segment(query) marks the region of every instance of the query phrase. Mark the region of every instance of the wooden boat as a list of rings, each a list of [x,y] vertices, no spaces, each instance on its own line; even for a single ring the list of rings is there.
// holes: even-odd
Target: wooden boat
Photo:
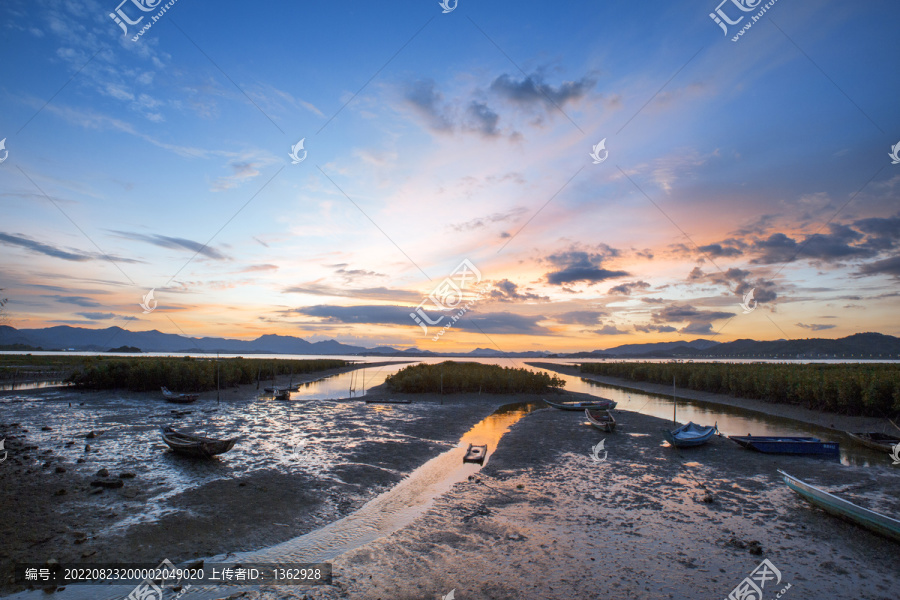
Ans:
[[[380,399],[375,398],[371,399],[366,399],[364,403],[371,404],[410,404],[412,400],[406,399]]]
[[[874,532],[900,542],[900,520],[879,513],[862,507],[838,497],[779,470],[787,486],[809,502],[832,514],[860,525]]]
[[[291,389],[280,389],[274,392],[274,397],[279,400],[290,400]]]
[[[825,442],[817,438],[811,437],[773,436],[729,436],[732,440],[745,447],[764,453],[797,454],[807,454],[839,456],[839,444],[835,442]]]
[[[705,444],[711,440],[713,436],[717,431],[717,423],[713,426],[701,426],[689,421],[688,423],[672,430],[663,430],[665,438],[673,447],[695,447]]]
[[[170,391],[167,387],[163,386],[161,390],[164,397],[168,402],[184,404],[194,402],[199,398],[199,394],[175,393]]]
[[[900,444],[900,436],[896,435],[879,433],[880,432],[846,432],[849,437],[862,444],[872,449],[892,453],[895,445]]]
[[[171,427],[166,427],[161,429],[163,441],[175,452],[189,456],[206,458],[227,452],[233,448],[237,438],[228,439],[224,440],[199,436],[178,431]]]
[[[543,401],[552,407],[562,410],[573,411],[582,411],[587,409],[602,410],[609,410],[614,408],[618,404],[612,400],[600,398],[596,401],[583,401],[558,403],[543,399]]]
[[[603,411],[599,410],[585,409],[585,413],[588,420],[592,426],[602,431],[610,433],[614,432],[616,427],[616,422],[611,412],[608,410]]]
[[[470,443],[463,459],[463,462],[483,464],[487,454],[487,445],[474,445]]]

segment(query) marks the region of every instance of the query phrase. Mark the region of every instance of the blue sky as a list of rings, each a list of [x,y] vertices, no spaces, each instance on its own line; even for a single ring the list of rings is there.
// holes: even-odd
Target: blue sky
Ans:
[[[779,1],[735,43],[708,17],[718,4],[465,2],[444,15],[437,1],[384,3],[290,3],[262,8],[249,3],[179,0],[135,43],[109,17],[118,3],[8,2],[0,6],[3,24],[0,133],[10,154],[0,166],[0,279],[10,324],[22,328],[65,324],[247,338],[273,333],[362,344],[454,350],[486,345],[507,350],[604,348],[626,343],[687,339],[838,337],[866,330],[900,335],[895,313],[900,240],[900,169],[887,155],[900,140],[899,81],[892,42],[900,11],[896,4]],[[408,314],[465,259],[478,267],[483,279],[467,314],[435,341]],[[595,165],[588,153],[603,138],[609,158]],[[307,158],[295,165],[287,153],[302,137]],[[138,304],[151,288],[159,305],[148,314]],[[745,314],[740,304],[752,288],[757,308]],[[135,19],[146,14],[129,1],[121,9]],[[721,9],[736,18],[743,13],[731,1]]]

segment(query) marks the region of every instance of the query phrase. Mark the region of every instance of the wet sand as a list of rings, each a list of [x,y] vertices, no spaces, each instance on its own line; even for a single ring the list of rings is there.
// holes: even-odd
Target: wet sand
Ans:
[[[412,525],[334,559],[335,586],[266,588],[233,596],[247,598],[379,598],[397,600],[441,597],[453,589],[458,600],[469,598],[724,598],[766,557],[782,572],[781,587],[764,589],[768,599],[790,582],[785,598],[825,597],[893,600],[900,591],[900,545],[812,509],[785,487],[775,471],[779,468],[888,515],[900,515],[900,466],[850,467],[822,459],[760,455],[719,437],[706,447],[677,451],[664,445],[659,431],[668,421],[618,410],[619,432],[607,435],[587,426],[583,414],[545,409],[522,418],[489,452],[488,465],[471,480],[457,484]],[[334,419],[333,437],[356,440],[351,456],[321,475],[262,468],[188,489],[164,501],[169,512],[152,523],[117,525],[146,510],[155,482],[128,478],[122,488],[98,492],[90,486],[95,468],[56,460],[54,446],[33,448],[21,426],[2,425],[11,457],[0,468],[0,540],[5,582],[11,561],[79,562],[183,560],[269,546],[311,531],[352,512],[429,459],[455,446],[462,434],[501,405],[536,398],[467,394],[463,395],[411,395],[414,405],[369,407],[357,399],[344,401],[397,434],[393,439],[368,442],[366,429]],[[590,450],[604,439],[606,460],[594,462]],[[256,394],[253,388],[233,390],[234,400]],[[41,425],[38,405],[28,428]]]
[[[514,425],[491,454],[487,465],[473,480],[457,484],[420,519],[400,531],[338,557],[333,563],[337,583],[331,588],[268,588],[234,597],[274,599],[303,598],[438,599],[454,590],[457,600],[541,598],[565,600],[595,598],[663,599],[724,598],[766,558],[781,572],[781,583],[764,586],[764,598],[770,599],[790,584],[783,598],[852,598],[860,600],[893,600],[900,591],[900,545],[812,508],[786,488],[776,470],[781,469],[888,515],[900,515],[900,467],[849,467],[817,458],[762,455],[744,449],[722,437],[703,448],[676,450],[664,444],[658,430],[669,423],[653,417],[617,410],[620,430],[610,435],[588,427],[582,414],[547,409],[532,413]],[[590,449],[604,439],[606,460],[594,462]]]
[[[0,393],[0,400],[16,406],[18,423],[1,422],[0,431],[8,457],[0,466],[0,594],[6,595],[21,588],[10,586],[13,562],[43,563],[51,558],[61,563],[158,562],[165,558],[174,562],[271,546],[324,526],[358,509],[368,500],[385,491],[428,460],[456,446],[463,434],[501,405],[521,399],[477,394],[460,396],[415,395],[412,405],[366,405],[363,400],[384,396],[384,391],[372,390],[364,397],[324,402],[322,411],[345,416],[329,418],[318,445],[342,446],[326,456],[339,458],[311,471],[307,462],[319,448],[302,447],[297,457],[263,453],[240,441],[232,452],[214,460],[197,462],[171,453],[158,438],[157,425],[133,424],[134,410],[119,406],[120,392],[49,389]],[[148,403],[156,413],[187,410],[200,422],[231,412],[252,412],[257,392],[255,384],[222,391],[220,405],[214,391],[203,394],[197,405],[175,405],[162,402],[156,394],[126,394]],[[69,409],[102,414],[97,428],[74,433],[48,415],[46,401]],[[135,443],[129,436],[141,433],[149,437],[152,447],[146,450],[147,463],[134,459],[117,462],[117,452],[130,452]],[[161,468],[181,474],[187,481],[174,491],[151,476]],[[356,368],[377,368],[379,364],[368,364],[306,375],[307,381]],[[111,489],[91,486],[93,481],[122,479],[122,487]],[[299,433],[305,429],[302,414],[291,427]],[[257,455],[251,462],[240,463],[246,454]],[[97,476],[99,469],[109,467],[107,476]],[[373,439],[373,430],[389,433]],[[296,402],[299,410],[308,402]]]

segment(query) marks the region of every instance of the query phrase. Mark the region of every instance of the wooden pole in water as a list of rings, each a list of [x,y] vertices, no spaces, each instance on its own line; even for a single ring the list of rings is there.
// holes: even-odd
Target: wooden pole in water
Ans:
[[[675,381],[675,375],[673,375],[673,424],[677,424],[677,415],[676,417],[677,409],[676,386]]]
[[[219,360],[219,356],[217,351],[217,360],[216,364],[217,370],[217,404],[219,404],[220,400],[220,377]]]

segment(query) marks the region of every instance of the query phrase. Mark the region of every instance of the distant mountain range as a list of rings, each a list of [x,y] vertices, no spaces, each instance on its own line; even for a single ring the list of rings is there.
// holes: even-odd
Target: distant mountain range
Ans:
[[[211,337],[195,338],[153,331],[133,332],[117,327],[95,329],[61,326],[39,329],[18,329],[0,325],[0,350],[28,351],[33,350],[66,350],[104,352],[125,347],[139,348],[143,352],[251,354],[336,355],[487,357],[541,358],[546,357],[571,358],[808,358],[900,358],[900,338],[876,333],[862,333],[839,339],[811,339],[760,341],[746,339],[725,343],[702,339],[687,341],[624,345],[609,349],[565,354],[536,351],[506,353],[495,349],[478,348],[466,353],[436,353],[416,348],[403,350],[382,346],[370,348],[345,344],[332,340],[312,342],[294,336],[266,335],[250,341]]]

